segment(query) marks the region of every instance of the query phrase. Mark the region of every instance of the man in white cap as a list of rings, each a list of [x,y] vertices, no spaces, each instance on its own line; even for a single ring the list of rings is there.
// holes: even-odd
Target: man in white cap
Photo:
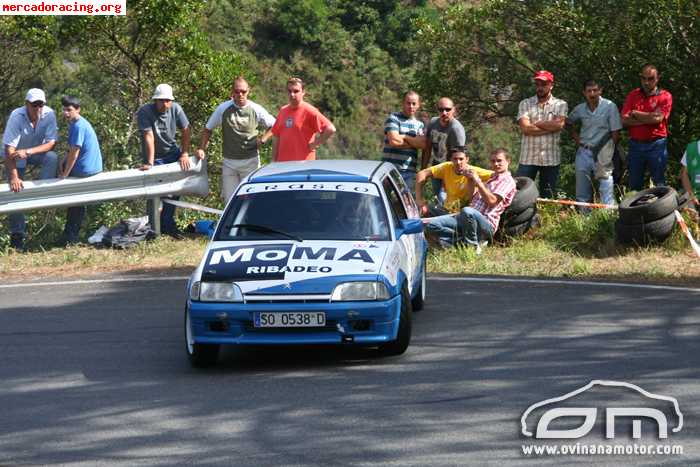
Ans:
[[[58,159],[57,154],[53,151],[57,138],[57,127],[56,116],[53,110],[45,104],[46,98],[43,89],[33,88],[27,92],[25,99],[25,105],[12,111],[8,119],[3,136],[5,166],[9,184],[12,191],[18,192],[23,189],[23,179],[28,164],[40,167],[39,179],[55,178],[57,173]],[[26,233],[26,223],[24,214],[20,213],[9,214],[10,232],[10,246],[18,250],[23,250]]]
[[[174,101],[172,87],[167,84],[159,84],[156,88],[152,98],[154,102],[143,105],[137,112],[137,119],[142,138],[142,152],[145,164],[140,169],[148,170],[155,165],[161,165],[178,161],[183,170],[188,170],[190,166],[189,156],[190,140],[189,122],[181,106]],[[182,238],[174,219],[176,207],[168,203],[164,203],[161,215],[161,231],[177,239]],[[176,135],[178,127],[181,131],[181,146],[177,146]]]
[[[275,122],[275,118],[262,106],[248,99],[250,87],[247,81],[242,77],[237,77],[233,83],[231,99],[219,105],[209,119],[202,133],[200,146],[195,153],[199,159],[204,158],[212,132],[217,126],[222,128],[222,181],[221,194],[225,203],[227,202],[240,183],[242,179],[255,170],[260,166],[259,148],[267,142],[272,136],[271,129]],[[259,134],[259,127],[266,130],[263,134]]]

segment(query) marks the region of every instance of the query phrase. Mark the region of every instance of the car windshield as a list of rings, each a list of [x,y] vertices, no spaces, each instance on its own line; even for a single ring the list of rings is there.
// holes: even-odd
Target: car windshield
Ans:
[[[356,184],[355,188],[346,191],[315,189],[299,189],[272,191],[263,191],[251,184],[248,189],[241,189],[226,211],[216,240],[232,240],[245,239],[266,240],[282,238],[290,238],[298,241],[311,240],[371,240],[376,241],[391,240],[384,205],[375,185],[367,184]],[[359,190],[364,192],[358,192],[357,187],[366,187]]]

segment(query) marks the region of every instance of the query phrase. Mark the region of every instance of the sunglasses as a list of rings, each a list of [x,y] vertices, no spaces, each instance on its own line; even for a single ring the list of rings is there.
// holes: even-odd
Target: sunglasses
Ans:
[[[437,111],[442,112],[449,112],[453,110],[453,108],[449,107],[441,107],[437,109],[439,110]]]
[[[44,102],[38,101],[37,102],[33,102],[29,104],[34,108],[40,108],[44,106],[45,104]]]

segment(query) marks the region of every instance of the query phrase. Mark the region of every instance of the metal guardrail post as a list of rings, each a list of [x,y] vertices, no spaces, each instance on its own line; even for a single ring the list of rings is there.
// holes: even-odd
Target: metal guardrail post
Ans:
[[[147,213],[149,217],[149,222],[153,231],[154,231],[156,235],[161,235],[160,215],[160,211],[162,208],[162,204],[159,197],[154,197],[147,200]]]

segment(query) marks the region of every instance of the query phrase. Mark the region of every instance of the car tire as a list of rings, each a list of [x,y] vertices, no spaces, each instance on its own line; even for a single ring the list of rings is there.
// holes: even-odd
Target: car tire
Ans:
[[[678,197],[676,192],[672,187],[660,186],[641,191],[625,199],[620,203],[618,211],[621,223],[629,225],[636,224],[644,224],[667,217],[671,213],[678,208]]]
[[[676,221],[674,212],[660,219],[642,224],[626,224],[618,220],[615,225],[616,238],[620,244],[636,244],[641,246],[653,243],[660,243],[667,239],[672,232]]]
[[[379,345],[379,353],[383,356],[395,356],[403,354],[409,346],[412,332],[411,316],[412,312],[411,301],[407,286],[404,282],[401,294],[401,307],[399,321],[399,327],[396,339],[385,344]]]
[[[418,290],[415,296],[411,301],[412,307],[412,312],[417,312],[423,310],[426,293],[426,282],[427,284],[426,276],[425,263],[422,269],[421,276]]]
[[[189,315],[189,311],[186,307],[185,316],[185,338],[186,349],[189,361],[192,367],[201,368],[211,367],[217,363],[220,347],[218,344],[198,344],[194,342]]]
[[[527,177],[515,177],[517,191],[510,205],[507,210],[512,215],[516,215],[531,207],[536,203],[539,193],[537,188],[533,180]]]
[[[679,211],[688,207],[688,205],[690,198],[689,194],[687,191],[683,191],[679,193],[678,192],[677,202]]]
[[[535,213],[530,219],[522,223],[513,225],[507,225],[503,227],[502,231],[502,235],[509,237],[516,237],[520,236],[524,234],[532,228],[540,225],[540,218],[539,214]]]
[[[505,226],[511,226],[524,223],[529,221],[535,215],[537,211],[536,205],[534,205],[515,215],[505,218]]]

